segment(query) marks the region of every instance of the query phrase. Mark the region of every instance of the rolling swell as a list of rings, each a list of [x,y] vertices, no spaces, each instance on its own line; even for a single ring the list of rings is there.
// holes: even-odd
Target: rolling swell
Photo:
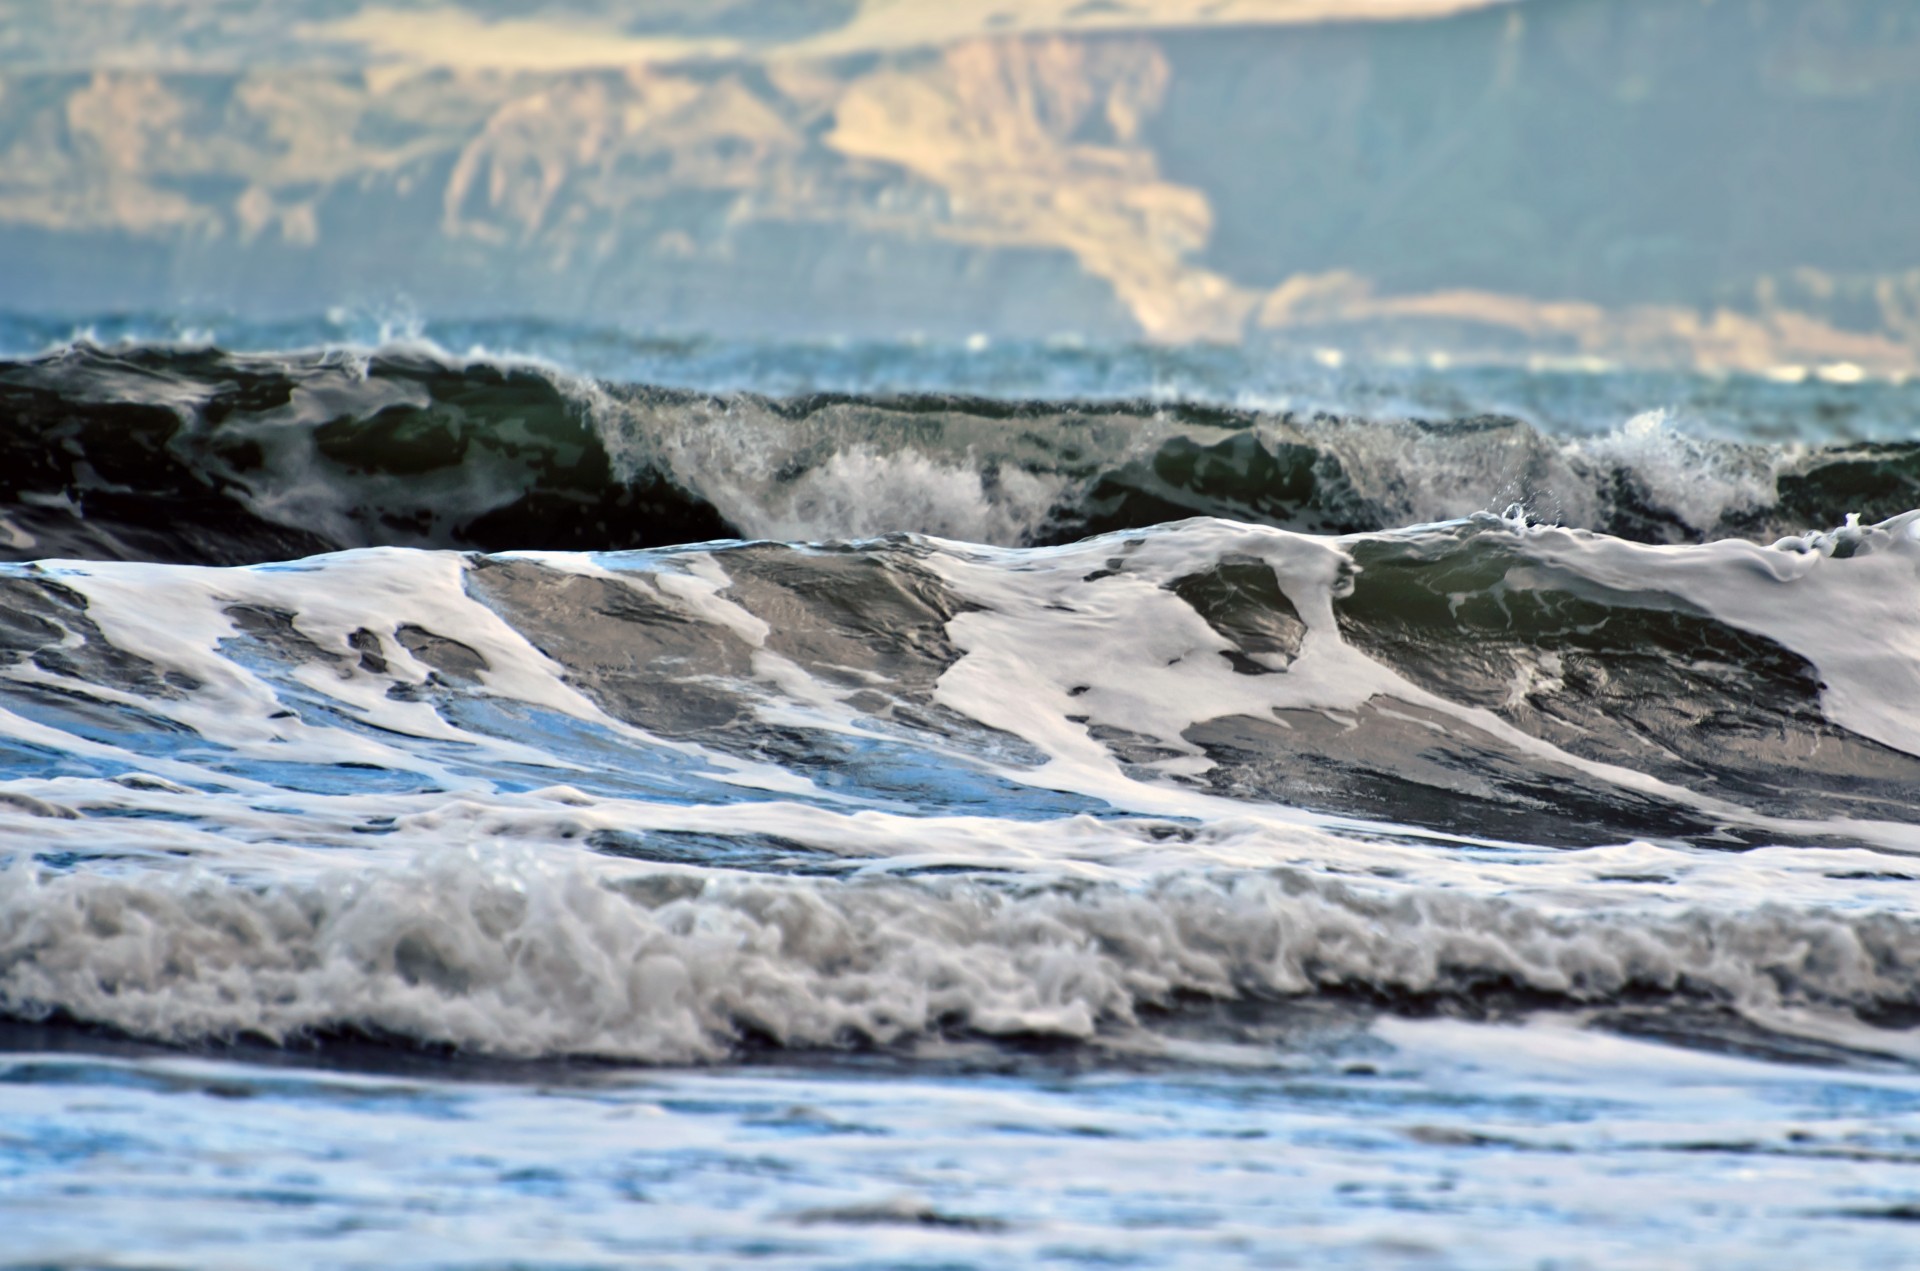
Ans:
[[[483,750],[416,763],[410,736],[509,738],[554,712],[636,730],[605,752],[547,722],[539,762],[608,770],[609,789],[714,791],[662,744],[768,764],[848,797],[921,810],[1036,818],[1116,806],[1177,813],[1195,791],[1253,806],[1286,806],[1469,837],[1568,846],[1646,837],[1727,849],[1793,838],[1902,843],[1920,805],[1919,691],[1901,607],[1920,547],[1914,515],[1792,549],[1733,543],[1663,550],[1483,517],[1419,530],[1333,539],[1199,520],[1045,549],[984,549],[907,536],[828,546],[725,542],[636,554],[440,556],[393,550],[316,558],[295,568],[211,571],[123,565],[11,567],[0,575],[0,677],[10,709],[44,725],[161,760],[233,728],[233,683],[248,684],[249,749],[270,738],[280,780],[323,788],[343,756],[369,767],[361,783],[498,779]],[[113,775],[88,748],[74,747],[45,771]],[[297,777],[300,738],[340,738]],[[1837,640],[1836,631],[1875,631],[1876,642]],[[154,636],[156,614],[189,635]],[[346,738],[377,742],[365,758]]]
[[[530,365],[455,360],[431,349],[391,346],[373,353],[228,354],[212,348],[79,346],[0,367],[0,559],[130,559],[233,565],[377,544],[468,549],[627,549],[739,536],[810,541],[908,530],[985,543],[1038,546],[1202,515],[1321,534],[1385,530],[1519,502],[1541,519],[1653,544],[1775,537],[1838,524],[1848,513],[1879,521],[1920,503],[1920,443],[1867,443],[1810,449],[1703,441],[1644,416],[1605,436],[1565,440],[1498,415],[1445,421],[1359,419],[1140,402],[1017,402],[936,395],[757,397],[589,382]]]
[[[657,474],[617,475],[589,415],[561,380],[543,371],[479,363],[457,367],[430,356],[395,351],[362,360],[343,355],[233,356],[214,350],[138,347],[108,351],[82,346],[42,359],[0,367],[4,514],[11,530],[8,558],[142,559],[209,564],[245,563],[368,545],[585,548],[613,543],[646,546],[727,535],[731,529],[706,503]]]
[[[1000,549],[905,535],[831,546],[736,541],[631,553],[458,555],[386,548],[225,570],[103,561],[0,567],[0,831],[23,848],[0,874],[0,1017],[75,1019],[165,1041],[357,1035],[519,1056],[588,1054],[661,1062],[725,1060],[751,1047],[907,1046],[937,1036],[1082,1042],[1176,1026],[1212,1002],[1257,1009],[1306,998],[1392,1011],[1627,1010],[1658,1020],[1714,1012],[1766,1033],[1841,1029],[1866,1052],[1910,1042],[1920,935],[1907,905],[1920,797],[1919,662],[1903,619],[1920,550],[1918,514],[1789,543],[1658,548],[1494,517],[1341,539],[1200,519],[1045,548]]]

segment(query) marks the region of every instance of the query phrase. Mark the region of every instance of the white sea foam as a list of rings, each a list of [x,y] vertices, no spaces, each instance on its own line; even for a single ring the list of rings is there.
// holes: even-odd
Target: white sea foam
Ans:
[[[1613,588],[1669,591],[1730,625],[1767,637],[1807,659],[1821,674],[1823,708],[1834,723],[1908,754],[1920,755],[1920,511],[1875,526],[1812,534],[1768,547],[1735,539],[1683,548],[1652,547],[1580,532],[1535,529],[1526,533],[1527,552],[1541,559]]]
[[[1161,447],[1177,439],[1204,449],[1249,438],[1275,456],[1305,445],[1319,454],[1314,477],[1326,506],[1294,509],[1302,517],[1376,519],[1383,527],[1442,522],[1517,499],[1577,527],[1602,524],[1623,480],[1627,491],[1696,533],[1711,535],[1731,516],[1762,512],[1776,504],[1778,473],[1805,457],[1805,448],[1745,445],[1694,434],[1678,425],[1670,409],[1645,410],[1606,434],[1559,439],[1517,419],[1485,419],[1464,427],[1439,427],[1408,419],[1267,414],[1226,426],[1181,416],[1178,400],[1169,399],[1167,412],[1135,416],[1062,415],[1045,426],[1062,431],[1054,446],[1081,454],[1097,474],[1157,485],[1148,471]],[[1083,472],[1045,448],[1030,453],[1020,429],[955,407],[926,439],[913,436],[918,411],[888,415],[886,403],[834,407],[796,420],[749,399],[657,403],[625,401],[586,381],[566,381],[598,428],[619,473],[628,478],[658,467],[707,499],[749,536],[793,540],[848,538],[907,530],[978,543],[1018,545],[1046,532],[1092,488]],[[1268,495],[1249,471],[1224,498],[1256,504]],[[1199,510],[1213,497],[1202,489],[1168,488],[1171,498]]]
[[[1527,754],[1538,763],[1788,838],[1814,836],[1835,827],[1757,814],[1727,799],[1685,788],[1624,765],[1589,760],[1531,735],[1488,709],[1454,702],[1418,686],[1345,642],[1333,606],[1352,584],[1352,542],[1218,521],[1194,521],[1140,535],[1117,534],[1047,551],[1003,552],[955,545],[929,563],[980,607],[956,616],[948,629],[966,655],[940,679],[940,699],[957,710],[1027,740],[1050,756],[1049,764],[1018,779],[1099,797],[1120,806],[1167,814],[1222,815],[1223,807],[1173,784],[1143,785],[1092,732],[1099,725],[1145,736],[1173,757],[1146,765],[1169,777],[1196,775],[1211,766],[1184,734],[1196,724],[1228,716],[1306,709],[1336,718],[1372,700],[1412,703]],[[1853,644],[1837,658],[1828,647],[1836,619],[1869,631],[1904,622],[1915,601],[1911,564],[1895,552],[1850,577],[1831,569],[1800,596],[1773,595],[1772,585],[1811,575],[1819,554],[1804,557],[1740,542],[1670,549],[1631,544],[1582,532],[1519,525],[1506,528],[1523,552],[1620,591],[1668,590],[1735,626],[1777,639],[1831,674],[1826,698],[1836,722],[1913,754],[1920,754],[1920,735],[1905,722],[1920,699],[1920,647]],[[1280,675],[1242,676],[1221,656],[1231,644],[1168,588],[1172,581],[1231,557],[1266,562],[1307,629],[1298,656]],[[1846,832],[1905,850],[1920,848],[1920,835],[1906,825],[1848,822]],[[1888,697],[1861,691],[1890,669],[1896,680]],[[1904,522],[1880,532],[1891,543],[1911,542]]]
[[[1851,1013],[1914,1007],[1920,937],[1903,874],[1874,852],[1785,847],[1738,856],[1642,843],[1575,852],[1483,845],[1209,793],[1192,783],[1213,762],[1184,736],[1198,721],[1283,710],[1342,714],[1387,697],[1429,711],[1431,728],[1473,727],[1544,763],[1778,834],[1910,845],[1911,827],[1773,820],[1618,766],[1578,760],[1491,713],[1422,691],[1345,640],[1334,611],[1353,580],[1355,543],[1210,521],[1031,552],[922,540],[900,547],[959,602],[942,633],[958,653],[932,690],[940,707],[1023,741],[1040,759],[981,758],[931,738],[919,753],[1029,789],[1071,791],[1138,816],[935,815],[779,768],[762,784],[782,798],[653,797],[572,787],[670,750],[696,779],[754,781],[748,760],[650,736],[589,697],[570,669],[472,593],[466,557],[384,549],[248,570],[58,563],[37,572],[82,596],[99,639],[195,686],[166,694],[101,682],[86,691],[190,728],[195,746],[150,756],[13,711],[0,724],[15,742],[137,769],[127,776],[16,777],[0,789],[0,831],[61,868],[18,860],[0,875],[0,1006],[10,1015],[46,1009],[164,1039],[357,1028],[506,1055],[601,1054],[665,1062],[720,1059],[745,1037],[803,1046],[908,1041],[948,1030],[1088,1038],[1128,1031],[1149,1011],[1195,996],[1247,1000],[1344,990],[1382,998],[1472,996],[1491,986],[1592,1005],[1667,995],[1730,1010],[1775,1031],[1854,1029],[1862,1047],[1906,1051],[1911,1038],[1855,1023]],[[1652,548],[1523,524],[1428,531],[1494,535],[1519,558],[1636,596],[1659,591],[1809,657],[1826,682],[1825,708],[1843,727],[1912,751],[1920,648],[1901,643],[1916,593],[1915,517],[1772,547]],[[667,621],[746,651],[736,671],[686,673],[769,726],[816,728],[861,741],[899,737],[857,704],[874,675],[826,676],[777,651],[783,616],[755,614],[745,558],[685,549],[627,558],[521,556],[553,577],[627,589]],[[1250,677],[1228,664],[1229,642],[1168,584],[1226,560],[1265,562],[1305,628],[1297,655]],[[419,697],[437,672],[397,636],[409,624],[457,640],[482,661],[459,700],[548,712],[631,749],[603,770]],[[612,851],[647,856],[678,834],[775,843],[834,881],[684,864],[644,865],[581,849],[613,834]],[[327,793],[276,784],[269,768],[209,766],[225,755],[264,765],[364,763],[425,778],[423,787]],[[285,613],[293,641],[241,654],[235,605]],[[1115,728],[1160,746],[1160,756],[1122,764],[1094,729]],[[72,688],[67,671],[23,660],[3,673],[34,688]],[[357,727],[280,710],[290,691],[329,701]],[[373,634],[385,671],[350,660]],[[1839,630],[1890,631],[1869,650]],[[914,878],[928,868],[990,877]]]
[[[1777,470],[1798,455],[1794,448],[1755,449],[1693,436],[1677,427],[1671,410],[1659,409],[1638,414],[1609,434],[1580,443],[1576,449],[1584,456],[1629,474],[1656,506],[1676,516],[1697,532],[1711,533],[1728,514],[1768,508],[1777,500]]]
[[[667,407],[618,400],[593,385],[574,385],[595,421],[617,471],[627,480],[653,469],[668,471],[679,484],[703,497],[748,537],[793,541],[852,538],[909,530],[976,542],[1017,543],[1034,531],[1069,484],[1063,475],[1025,471],[1016,460],[951,442],[925,449],[911,439],[878,434],[862,417],[791,420],[750,401],[676,401]]]
[[[591,1054],[660,1062],[718,1059],[747,1037],[798,1047],[904,1041],[946,1029],[1087,1039],[1187,997],[1268,999],[1334,988],[1390,997],[1471,995],[1492,983],[1590,1005],[1662,994],[1713,1005],[1790,1032],[1818,1025],[1807,1013],[1913,1007],[1920,978],[1920,923],[1894,916],[1765,906],[1750,910],[1553,911],[1491,895],[1348,882],[1302,872],[1172,876],[1129,887],[1090,885],[995,887],[965,880],[836,882],[687,871],[623,872],[507,851],[440,850],[403,863],[264,886],[237,884],[206,873],[44,876],[21,866],[0,873],[0,1005],[11,1015],[57,1009],[81,1019],[167,1040],[356,1029],[507,1055]],[[1876,1033],[1881,1049],[1916,1049],[1904,1034]]]
[[[41,566],[42,573],[87,599],[89,616],[112,645],[199,685],[175,701],[143,699],[110,685],[87,685],[88,691],[110,700],[128,700],[175,720],[210,741],[259,757],[284,757],[261,747],[295,746],[307,762],[373,762],[408,770],[423,761],[416,749],[374,741],[364,733],[311,725],[283,714],[277,688],[223,651],[223,642],[240,635],[230,611],[243,603],[289,614],[292,629],[312,644],[312,658],[289,657],[285,668],[295,680],[344,706],[377,728],[402,737],[457,740],[513,750],[511,742],[458,730],[424,704],[395,699],[388,691],[394,681],[421,685],[433,674],[393,633],[410,622],[432,632],[448,633],[486,660],[478,676],[493,693],[577,717],[609,723],[599,709],[563,683],[559,669],[493,612],[464,594],[464,559],[455,554],[369,548],[302,563],[239,569],[104,562],[55,562]],[[389,671],[380,677],[358,674],[341,660],[360,654],[349,638],[360,630],[374,634]],[[9,672],[14,679],[43,682],[54,678],[26,663]]]
[[[1387,698],[1432,712],[1427,726],[1489,736],[1539,763],[1793,841],[1838,831],[1896,847],[1917,841],[1910,827],[1853,823],[1840,826],[1758,815],[1721,796],[1688,790],[1631,768],[1573,756],[1484,708],[1459,704],[1418,687],[1345,640],[1333,610],[1353,580],[1352,542],[1206,520],[1047,550],[1014,551],[926,541],[912,551],[963,603],[944,633],[962,655],[938,679],[935,698],[962,716],[1030,743],[1045,763],[987,763],[1005,781],[1080,794],[1138,812],[1214,819],[1246,808],[1183,785],[1212,766],[1186,733],[1206,720],[1303,710],[1338,715]],[[246,760],[319,764],[362,763],[420,775],[444,790],[486,790],[432,742],[454,743],[498,760],[547,766],[559,780],[578,761],[464,724],[412,693],[436,674],[396,634],[407,626],[458,640],[482,660],[472,691],[483,698],[559,714],[638,745],[678,749],[740,775],[747,760],[656,737],[611,714],[524,633],[467,593],[464,557],[380,548],[285,566],[232,569],[70,562],[45,565],[43,574],[86,598],[89,618],[110,643],[198,686],[161,699],[110,682],[84,685],[89,696],[161,716]],[[1489,528],[1526,558],[1625,594],[1665,591],[1728,624],[1775,640],[1819,668],[1827,714],[1844,728],[1911,754],[1920,754],[1920,645],[1900,634],[1914,628],[1920,557],[1912,517],[1780,549],[1739,542],[1666,549],[1543,527]],[[720,555],[687,549],[600,565],[590,557],[526,556],[541,567],[635,589],[691,631],[704,628],[747,652],[748,678],[719,678],[696,664],[670,670],[728,693],[761,722],[881,738],[859,704],[864,683],[829,682],[767,646],[769,622],[742,605]],[[1248,676],[1232,669],[1232,644],[1168,586],[1230,558],[1265,562],[1306,628],[1298,655],[1278,674]],[[226,770],[212,777],[174,755],[141,757],[12,713],[6,731],[27,744],[114,757],[172,780],[234,788],[246,780]],[[231,653],[237,604],[283,613],[312,653],[282,648],[272,673]],[[1152,741],[1164,757],[1124,766],[1095,730],[1112,728]],[[25,660],[5,669],[9,679],[65,692],[75,687],[67,675]],[[282,708],[290,689],[328,701],[357,727]],[[806,779],[770,769],[746,780],[799,793]],[[367,672],[353,639],[374,639],[386,669]],[[921,735],[914,743],[949,754],[940,738]],[[1876,633],[1872,641],[1840,638],[1841,631]],[[1528,586],[1523,569],[1507,585]]]
[[[785,483],[743,484],[735,476],[711,477],[697,484],[710,492],[720,510],[752,537],[793,540],[874,536],[908,524],[931,534],[978,542],[1016,542],[1037,527],[1065,484],[1016,470],[1002,472],[989,492],[980,470],[971,464],[945,464],[911,450],[884,455],[865,446],[837,452],[821,466]]]

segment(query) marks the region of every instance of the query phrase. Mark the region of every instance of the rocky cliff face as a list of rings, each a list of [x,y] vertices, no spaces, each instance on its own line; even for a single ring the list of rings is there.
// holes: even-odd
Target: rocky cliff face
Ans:
[[[181,6],[173,45],[143,27],[87,56],[74,26],[107,0],[84,0],[29,38],[16,2],[0,14],[0,303],[17,309],[209,306],[275,313],[407,299],[428,312],[500,312],[741,333],[1077,335],[1166,340],[1264,338],[1763,366],[1824,361],[1894,371],[1920,361],[1920,14],[1903,0],[1664,0],[1425,6],[1451,15],[1419,21],[1300,24],[1303,7],[1253,3],[1227,28],[1173,5],[1034,7],[1009,35],[966,7],[925,7],[939,38],[900,36],[916,5],[577,5],[558,26],[467,7],[370,10],[315,0],[281,0],[276,26],[245,6]]]

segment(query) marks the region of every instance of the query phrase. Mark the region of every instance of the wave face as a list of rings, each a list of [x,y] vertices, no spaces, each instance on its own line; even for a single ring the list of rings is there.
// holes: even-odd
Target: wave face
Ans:
[[[1405,1015],[1564,1012],[1641,1031],[1740,1036],[1748,1046],[1881,1056],[1920,1054],[1920,920],[1909,900],[1920,843],[1920,640],[1910,616],[1920,558],[1920,513],[1785,542],[1658,546],[1487,515],[1431,527],[1332,537],[1206,518],[1030,549],[904,535],[833,545],[721,542],[635,552],[462,554],[381,547],[258,567],[51,561],[0,570],[0,830],[18,849],[0,876],[0,1013],[81,1021],[167,1042],[356,1036],[500,1055],[717,1063],[762,1050],[906,1049],[961,1040],[1136,1047],[1198,1028],[1232,1035],[1263,1011],[1306,1001]]]
[[[1920,444],[1853,440],[1813,446],[1706,440],[1649,414],[1590,435],[1549,434],[1508,415],[1361,419],[1315,411],[1147,401],[1029,401],[930,393],[911,395],[707,393],[589,380],[527,363],[458,360],[423,345],[354,353],[238,354],[173,345],[81,346],[0,365],[0,556],[243,564],[373,545],[476,550],[643,548],[729,537],[816,540],[910,531],[1006,546],[1040,546],[1201,515],[1330,535],[1383,530],[1522,505],[1533,518],[1653,544],[1772,538],[1828,527],[1855,513],[1870,523],[1907,511],[1920,481]]]

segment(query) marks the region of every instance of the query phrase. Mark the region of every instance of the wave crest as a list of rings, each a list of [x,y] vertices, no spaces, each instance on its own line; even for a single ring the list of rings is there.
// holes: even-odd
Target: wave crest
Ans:
[[[41,876],[21,867],[0,872],[0,1012],[31,1017],[54,1013],[170,1042],[358,1033],[513,1057],[580,1055],[659,1063],[719,1061],[752,1044],[802,1049],[905,1044],[935,1036],[1050,1037],[1085,1041],[1142,1027],[1196,999],[1257,1003],[1330,992],[1391,1006],[1499,1009],[1503,1001],[1597,1007],[1652,1004],[1710,1006],[1776,1028],[1794,1011],[1821,1010],[1883,1023],[1909,1021],[1920,1006],[1920,924],[1900,916],[1796,910],[1553,912],[1494,897],[1416,889],[1364,888],[1295,871],[1220,877],[1185,875],[1140,885],[991,885],[971,880],[833,882],[674,873],[618,876],[511,855],[449,851],[400,867],[259,887],[203,876]]]
[[[1908,510],[1920,485],[1920,443],[1803,448],[1710,441],[1681,433],[1655,412],[1602,437],[1559,439],[1509,417],[1372,420],[1151,402],[1015,402],[941,395],[760,397],[599,383],[525,363],[454,360],[432,349],[395,345],[370,353],[230,354],[206,347],[79,347],[1,366],[0,556],[18,560],[63,557],[238,564],[376,544],[490,550],[634,548],[739,536],[815,541],[905,530],[1005,545],[1039,545],[1203,515],[1322,534],[1381,530],[1457,517],[1519,501],[1541,518],[1646,542],[1694,542],[1733,535],[1765,539],[1837,523],[1850,512],[1874,521]]]

